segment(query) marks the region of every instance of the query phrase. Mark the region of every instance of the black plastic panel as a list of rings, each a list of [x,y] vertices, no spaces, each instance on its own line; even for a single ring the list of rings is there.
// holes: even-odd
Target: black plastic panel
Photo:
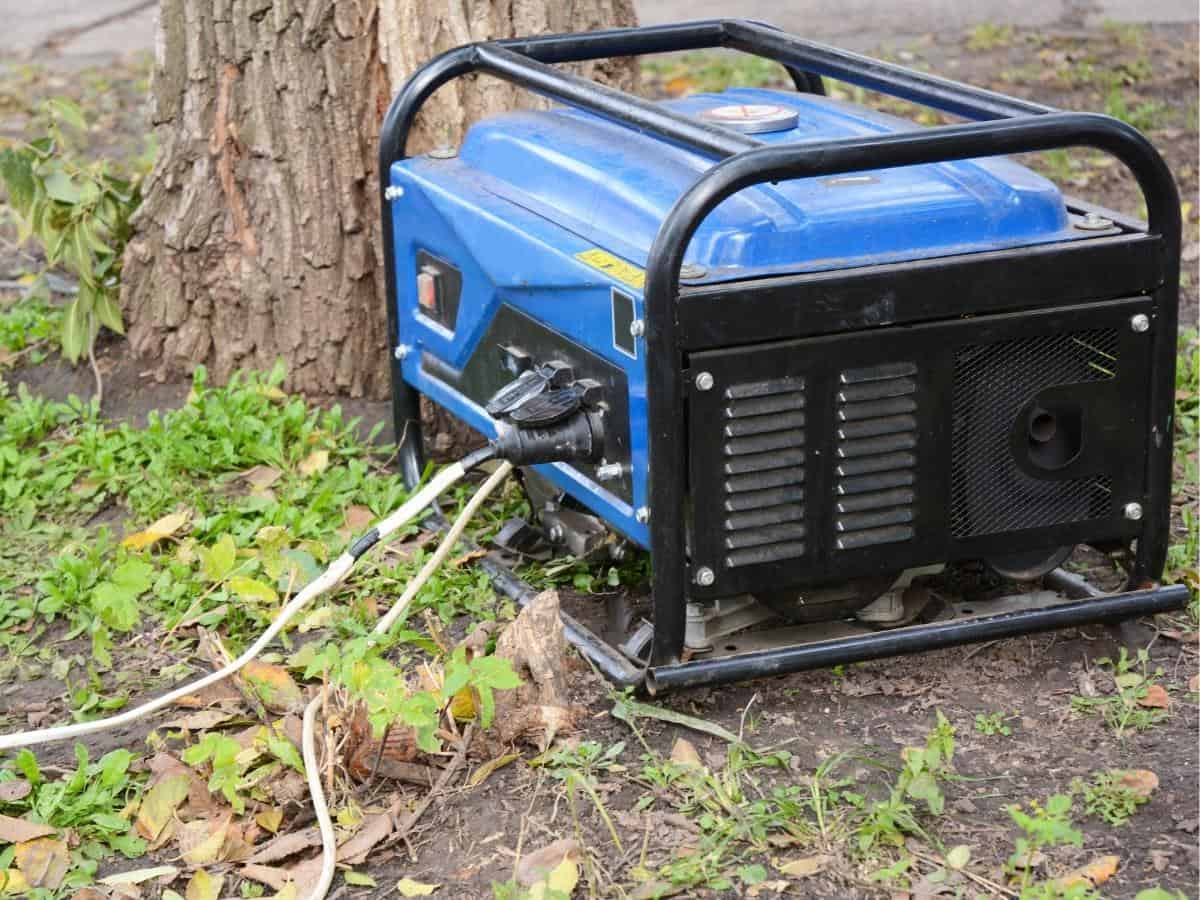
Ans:
[[[1150,337],[1129,327],[1131,315],[1151,310],[1151,301],[1141,298],[1023,314],[993,316],[697,353],[689,361],[689,418],[692,571],[703,565],[716,573],[715,585],[691,587],[697,598],[767,590],[926,564],[1133,535],[1139,526],[1123,517],[1124,503],[1143,500],[1147,427],[1143,396],[1149,372]],[[750,412],[741,404],[767,404]]]
[[[575,380],[590,379],[598,383],[608,408],[605,414],[605,458],[607,462],[622,464],[624,475],[601,482],[595,478],[595,465],[578,463],[572,466],[615,496],[632,503],[631,461],[627,380],[624,371],[583,347],[510,306],[504,305],[496,313],[473,355],[462,370],[455,369],[428,353],[422,356],[422,367],[428,374],[452,387],[482,407],[497,392],[519,374],[522,365],[558,362],[571,367]]]

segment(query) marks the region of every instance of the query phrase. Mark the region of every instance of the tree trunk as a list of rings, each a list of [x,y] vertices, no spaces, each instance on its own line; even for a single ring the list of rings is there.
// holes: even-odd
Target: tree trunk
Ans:
[[[148,180],[123,271],[122,304],[133,351],[152,361],[159,378],[186,373],[203,362],[217,382],[239,368],[269,368],[279,356],[288,363],[288,387],[305,393],[379,397],[387,394],[386,338],[375,157],[378,127],[392,94],[416,66],[444,50],[468,41],[633,24],[632,0],[162,0],[152,93],[153,119],[160,142],[158,162]],[[414,148],[456,140],[469,121],[516,105],[516,91],[487,78],[466,78],[446,87],[427,105],[414,136]],[[624,60],[587,65],[583,74],[631,87],[635,69]]]

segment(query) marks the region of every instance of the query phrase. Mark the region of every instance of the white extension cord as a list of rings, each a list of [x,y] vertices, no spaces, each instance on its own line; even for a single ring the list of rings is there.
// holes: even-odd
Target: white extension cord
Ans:
[[[230,677],[259,655],[295,616],[314,599],[340,583],[351,570],[358,557],[348,550],[285,605],[278,616],[257,640],[238,657],[221,669],[141,705],[108,718],[0,736],[0,751],[73,738],[128,725],[205,688]],[[322,867],[320,876],[306,900],[324,900],[336,872],[336,838],[323,790],[315,747],[315,721],[322,699],[319,695],[307,704],[303,715],[302,752],[308,784],[322,840]],[[387,632],[454,547],[472,516],[512,469],[511,463],[502,462],[467,503],[434,553],[407,587],[401,597],[376,626],[375,633],[382,634]],[[432,504],[437,497],[466,474],[467,468],[460,462],[448,466],[398,509],[374,526],[375,542],[382,540],[403,526]]]

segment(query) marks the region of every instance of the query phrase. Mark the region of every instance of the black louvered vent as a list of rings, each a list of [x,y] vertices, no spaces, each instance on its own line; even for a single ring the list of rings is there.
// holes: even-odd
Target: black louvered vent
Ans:
[[[1081,521],[1112,515],[1111,480],[1103,474],[1063,480],[1035,479],[1018,468],[1009,445],[1009,433],[1021,407],[1042,391],[1056,386],[1106,381],[1116,378],[1118,363],[1118,337],[1115,329],[1092,329],[961,347],[955,355],[953,410],[953,448],[951,466],[951,525],[954,537],[963,538]]]
[[[917,365],[908,361],[847,370],[840,373],[836,407],[837,429],[834,513],[835,545],[838,550],[849,550],[912,539],[914,534],[915,472],[917,457]]]
[[[722,412],[723,462],[723,544],[726,567],[732,568],[803,556],[805,551],[804,492],[805,470],[805,398],[803,377],[787,377],[732,385],[725,389]]]

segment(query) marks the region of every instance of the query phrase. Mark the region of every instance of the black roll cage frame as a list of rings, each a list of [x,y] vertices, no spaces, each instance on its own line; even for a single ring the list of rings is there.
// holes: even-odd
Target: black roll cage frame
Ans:
[[[1167,554],[1171,494],[1174,362],[1177,329],[1181,220],[1178,192],[1164,160],[1144,135],[1122,121],[1103,115],[1063,111],[804,40],[755,21],[720,19],[659,26],[500,40],[464,45],[437,56],[413,74],[392,102],[381,127],[378,168],[385,270],[393,417],[401,472],[410,488],[419,483],[424,465],[418,391],[405,381],[395,352],[399,342],[394,237],[387,193],[391,164],[405,158],[407,141],[420,107],[443,84],[470,73],[487,73],[549,98],[682,145],[720,160],[681,196],[663,221],[648,256],[644,297],[650,460],[680,460],[685,450],[685,356],[697,331],[681,311],[680,270],[688,243],[707,215],[736,191],[765,182],[1070,147],[1089,147],[1114,156],[1131,170],[1143,194],[1148,214],[1146,227],[1114,216],[1129,242],[1150,240],[1156,310],[1153,335],[1154,376],[1148,392],[1150,432],[1146,479],[1147,514],[1142,518],[1133,570],[1125,593],[1104,595],[1076,590],[1077,602],[963,621],[941,622],[839,640],[797,645],[709,660],[681,663],[688,578],[684,533],[686,465],[659,465],[652,473],[649,492],[654,632],[649,668],[643,670],[576,621],[564,616],[568,636],[614,681],[656,689],[729,681],[1093,622],[1115,621],[1184,606],[1189,596],[1185,586],[1156,586]],[[558,63],[722,47],[751,53],[782,64],[799,90],[824,94],[823,75],[973,121],[966,123],[800,145],[773,145],[672,112],[661,106],[552,67]],[[528,586],[490,557],[482,562],[499,590],[525,603],[533,595]]]

